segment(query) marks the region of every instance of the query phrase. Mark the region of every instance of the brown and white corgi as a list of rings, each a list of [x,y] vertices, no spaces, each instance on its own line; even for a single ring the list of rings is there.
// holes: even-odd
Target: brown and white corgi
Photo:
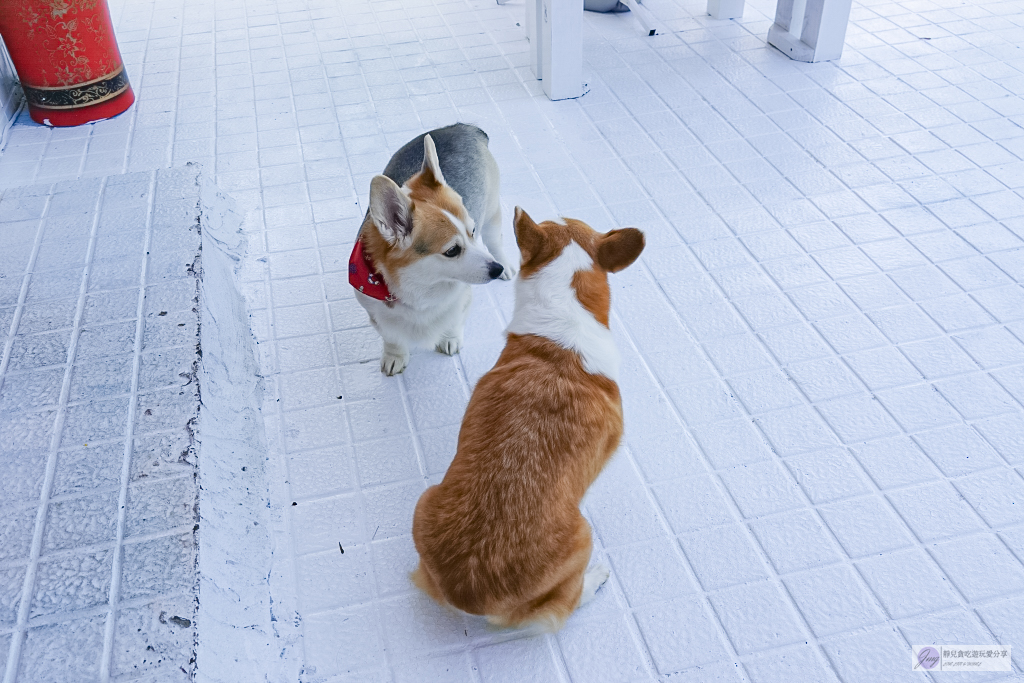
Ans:
[[[511,278],[515,272],[501,251],[498,165],[489,151],[487,134],[475,126],[456,124],[417,137],[396,152],[382,174],[371,180],[369,209],[362,224],[349,263],[349,281],[384,343],[380,369],[389,376],[403,371],[408,362],[410,346],[426,346],[450,355],[459,352],[463,341],[463,327],[472,296],[470,285]],[[478,242],[476,227],[480,223],[485,248]]]
[[[504,350],[493,368],[478,381],[467,408],[459,436],[457,453],[442,482],[427,489],[416,504],[412,532],[421,563],[411,576],[415,584],[440,603],[485,617],[497,626],[535,625],[557,631],[575,608],[591,599],[610,573],[602,564],[587,571],[592,549],[591,529],[579,510],[581,499],[618,446],[623,431],[621,402],[617,381],[619,358],[609,327],[610,292],[606,275],[631,265],[644,248],[644,233],[631,227],[600,234],[578,219],[537,224],[517,206],[514,227],[522,257],[520,274],[515,286],[515,307]]]

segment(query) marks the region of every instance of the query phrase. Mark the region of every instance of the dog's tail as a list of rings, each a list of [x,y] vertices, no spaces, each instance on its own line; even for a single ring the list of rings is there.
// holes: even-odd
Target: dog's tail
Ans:
[[[487,133],[479,127],[473,124],[461,122],[458,122],[451,127],[461,127],[469,130],[480,135],[483,139],[485,143],[489,143],[489,137]]]

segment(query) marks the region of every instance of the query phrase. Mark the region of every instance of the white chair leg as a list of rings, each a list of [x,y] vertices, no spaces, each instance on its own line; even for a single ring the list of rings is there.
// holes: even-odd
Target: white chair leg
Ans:
[[[839,59],[842,54],[851,6],[851,0],[778,0],[775,22],[768,32],[768,42],[792,59],[807,62],[825,61]]]
[[[653,15],[644,7],[641,0],[619,0],[630,8],[630,12],[643,29],[647,36],[654,36],[657,32],[657,22]]]

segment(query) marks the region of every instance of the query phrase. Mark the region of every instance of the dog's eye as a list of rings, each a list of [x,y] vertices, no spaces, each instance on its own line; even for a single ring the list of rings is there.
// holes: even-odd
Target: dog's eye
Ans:
[[[451,258],[455,258],[461,253],[462,249],[461,245],[456,244],[444,253],[444,256]]]

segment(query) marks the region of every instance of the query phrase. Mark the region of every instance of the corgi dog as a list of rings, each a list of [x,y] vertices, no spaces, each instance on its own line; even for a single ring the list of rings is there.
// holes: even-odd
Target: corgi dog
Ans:
[[[491,624],[502,627],[531,626],[553,631],[560,628],[575,608],[591,599],[610,573],[603,564],[587,571],[592,549],[591,529],[578,508],[583,496],[618,446],[623,432],[622,406],[617,381],[619,358],[609,327],[610,292],[606,275],[631,265],[644,249],[644,233],[631,227],[600,234],[578,219],[537,224],[517,206],[514,223],[516,239],[522,255],[512,320],[507,329],[507,344],[493,368],[479,380],[470,399],[459,434],[457,452],[441,483],[426,489],[416,505],[412,532],[420,561],[411,578],[418,587],[441,604],[486,617]]]
[[[411,346],[427,346],[449,355],[457,354],[463,343],[463,325],[472,297],[470,285],[485,283],[497,278],[510,279],[515,273],[502,252],[498,166],[488,148],[488,137],[480,128],[459,123],[418,136],[396,152],[382,173],[371,180],[369,206],[349,261],[349,280],[371,323],[383,339],[381,370],[388,376],[402,372],[407,365]],[[484,248],[477,240],[477,225],[481,226]]]

